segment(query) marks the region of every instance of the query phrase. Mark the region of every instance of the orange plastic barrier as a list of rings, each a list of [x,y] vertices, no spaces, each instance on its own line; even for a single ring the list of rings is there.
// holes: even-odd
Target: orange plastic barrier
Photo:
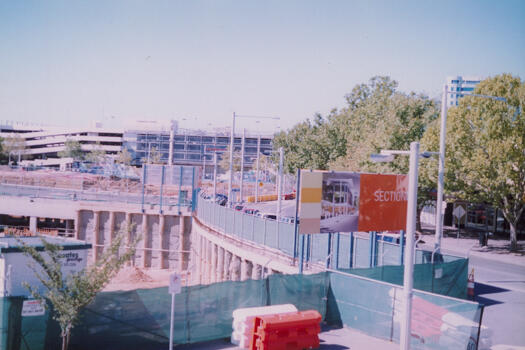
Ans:
[[[319,337],[321,316],[316,310],[310,310],[306,311],[286,313],[255,317],[254,322],[254,332],[251,338],[250,347],[251,350],[289,350],[314,349],[319,347]]]

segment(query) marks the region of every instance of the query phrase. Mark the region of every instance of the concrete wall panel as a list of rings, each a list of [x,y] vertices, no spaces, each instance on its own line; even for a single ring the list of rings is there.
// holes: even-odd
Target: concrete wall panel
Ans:
[[[164,249],[169,249],[170,251],[167,258],[166,267],[170,269],[179,269],[179,234],[180,217],[168,215],[165,218],[164,246],[163,244]]]

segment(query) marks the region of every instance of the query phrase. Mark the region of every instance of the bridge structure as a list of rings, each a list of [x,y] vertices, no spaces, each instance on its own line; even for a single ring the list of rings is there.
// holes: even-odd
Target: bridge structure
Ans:
[[[74,237],[92,245],[88,261],[94,262],[121,228],[134,227],[128,234],[142,236],[133,263],[137,267],[156,269],[167,269],[184,273],[192,285],[185,288],[185,297],[190,299],[190,294],[206,293],[207,298],[218,297],[203,304],[195,301],[199,308],[217,304],[217,318],[222,320],[221,326],[231,332],[230,321],[219,306],[223,298],[234,295],[228,286],[242,291],[243,299],[238,300],[232,297],[228,305],[245,305],[254,301],[250,299],[252,293],[276,293],[281,290],[290,294],[287,298],[297,304],[311,298],[312,290],[317,292],[315,299],[326,318],[381,338],[397,341],[401,308],[400,303],[403,263],[403,245],[379,240],[377,233],[339,233],[298,235],[294,224],[259,217],[219,205],[192,190],[192,196],[183,201],[176,195],[161,200],[153,195],[140,202],[137,195],[64,189],[58,190],[35,186],[0,184],[0,215],[29,217],[36,227],[41,218],[53,218],[65,221],[69,231]],[[465,330],[455,325],[454,332],[445,334],[438,325],[428,334],[421,335],[426,341],[435,342],[438,349],[465,348],[479,329],[482,311],[478,304],[462,300],[465,289],[468,260],[444,255],[438,264],[430,263],[431,252],[416,250],[416,310],[427,319],[429,312],[435,325],[451,322],[440,318],[446,312],[465,324]],[[161,291],[152,290],[151,306],[155,304]],[[268,285],[278,281],[283,285],[268,289]],[[243,291],[254,283],[258,286],[254,291]],[[164,313],[152,312],[150,317],[164,317]],[[305,256],[302,270],[299,255]],[[203,318],[199,312],[195,311],[194,317]],[[337,312],[329,308],[337,305]],[[451,341],[462,346],[451,346]],[[266,296],[266,303],[273,298]]]

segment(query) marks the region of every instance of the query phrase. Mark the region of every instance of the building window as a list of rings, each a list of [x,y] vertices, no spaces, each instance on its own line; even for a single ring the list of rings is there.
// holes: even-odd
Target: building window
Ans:
[[[201,149],[201,145],[197,145],[189,144],[187,147],[188,150],[191,151],[200,151]]]

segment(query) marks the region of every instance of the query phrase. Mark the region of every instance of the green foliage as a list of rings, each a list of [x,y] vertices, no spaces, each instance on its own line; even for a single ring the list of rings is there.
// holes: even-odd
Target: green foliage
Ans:
[[[42,300],[46,299],[53,307],[53,319],[57,321],[61,328],[62,346],[63,350],[67,349],[71,331],[78,320],[81,309],[90,304],[99,292],[104,288],[120,269],[135,254],[135,246],[140,238],[136,238],[123,252],[122,247],[126,234],[121,230],[99,259],[91,265],[79,272],[64,276],[62,270],[61,254],[63,250],[62,246],[50,243],[41,237],[45,252],[41,252],[19,240],[23,251],[33,259],[36,264],[31,266],[36,276],[46,289],[42,295],[37,288],[26,283],[25,286],[34,298]]]
[[[343,130],[346,137],[346,155],[331,163],[331,169],[337,169],[364,172],[395,173],[408,173],[408,157],[396,157],[392,163],[374,163],[370,161],[370,154],[377,153],[382,149],[408,150],[411,142],[420,140],[428,123],[437,118],[438,110],[436,103],[425,96],[413,93],[405,94],[397,91],[397,82],[392,80],[388,77],[373,77],[368,84],[357,85],[346,98],[348,106],[340,112],[336,119],[338,123],[338,128]]]
[[[132,160],[132,156],[130,152],[129,152],[127,148],[124,148],[122,151],[117,153],[116,162],[119,163],[126,165],[130,165]]]
[[[306,168],[326,170],[336,170],[389,173],[408,173],[408,159],[400,156],[392,163],[377,164],[370,161],[370,154],[377,153],[382,149],[401,149],[408,150],[411,142],[420,139],[428,123],[437,117],[438,111],[436,103],[425,96],[413,93],[405,94],[397,91],[397,82],[387,77],[374,77],[366,84],[357,85],[346,97],[347,106],[341,110],[334,110],[325,118],[317,114],[313,121],[307,120],[297,125],[288,132],[282,132],[274,137],[274,149],[282,146],[285,151],[285,167],[288,172],[295,172],[297,168]]]
[[[83,154],[80,143],[78,141],[72,140],[67,140],[65,143],[65,149],[62,151],[58,152],[58,156],[61,158],[72,158],[76,161],[82,160],[83,158]]]
[[[230,146],[228,146],[224,152],[222,154],[222,159],[218,162],[218,166],[224,171],[227,172],[229,171],[230,159]],[[241,151],[234,151],[233,156],[233,171],[236,172],[241,170],[241,155],[242,157]]]
[[[300,123],[295,126],[288,132],[281,132],[274,137],[273,144],[275,153],[281,147],[283,147],[284,153],[284,164],[285,172],[290,173],[294,173],[299,168],[319,169],[324,170],[328,169],[330,162],[345,154],[346,146],[346,139],[344,136],[344,131],[337,126],[336,114],[331,114],[327,119],[323,118],[320,114],[316,114],[313,121],[308,119],[304,122]]]
[[[18,159],[18,155],[23,155],[25,148],[25,142],[23,138],[19,135],[15,135],[6,137],[2,142],[1,149],[2,147],[3,152],[8,158],[13,159]]]
[[[106,157],[106,153],[102,148],[100,142],[97,142],[95,148],[92,150],[87,154],[86,153],[85,159],[90,162],[97,164],[103,163],[104,162]]]
[[[466,96],[461,99],[458,107],[449,109],[447,121],[447,136],[445,164],[445,189],[449,195],[472,202],[488,203],[500,209],[511,226],[511,249],[517,248],[516,225],[524,210],[525,206],[525,120],[523,113],[523,107],[525,103],[525,85],[519,78],[504,74],[481,81],[473,93],[507,98],[507,102],[472,96]],[[424,146],[434,150],[438,149],[439,124],[433,124],[424,136]]]

